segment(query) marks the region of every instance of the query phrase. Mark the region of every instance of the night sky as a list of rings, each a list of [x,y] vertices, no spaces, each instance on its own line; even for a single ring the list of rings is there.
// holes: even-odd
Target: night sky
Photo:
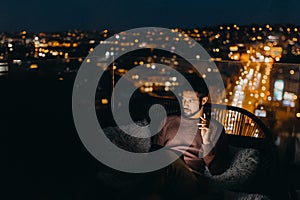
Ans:
[[[193,1],[187,0],[85,0],[75,0],[71,1],[57,0],[45,1],[39,0],[5,0],[0,3],[0,31],[16,31],[25,30],[37,32],[38,31],[64,31],[70,29],[75,29],[94,30],[106,28],[118,31],[132,28],[148,26],[157,26],[169,28],[175,27],[186,28],[190,28],[208,26],[212,26],[226,23],[230,24],[235,23],[239,25],[261,24],[263,25],[267,23],[273,24],[288,23],[300,25],[300,0],[262,0],[240,1],[234,0],[229,1],[223,0],[215,0],[203,1],[197,0]]]

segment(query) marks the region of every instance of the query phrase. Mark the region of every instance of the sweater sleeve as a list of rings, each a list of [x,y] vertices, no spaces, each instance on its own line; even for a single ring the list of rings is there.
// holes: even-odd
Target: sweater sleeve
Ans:
[[[214,175],[220,174],[224,172],[229,166],[229,150],[228,143],[224,128],[222,126],[222,131],[220,136],[215,146],[212,149],[208,147],[210,146],[204,145],[203,147],[204,153],[206,150],[207,149],[211,149],[211,150],[203,159],[211,174]]]

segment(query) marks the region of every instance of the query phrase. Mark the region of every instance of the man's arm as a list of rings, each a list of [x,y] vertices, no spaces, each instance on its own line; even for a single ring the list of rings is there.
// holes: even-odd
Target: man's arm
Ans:
[[[211,174],[214,175],[220,174],[224,172],[229,166],[229,150],[227,138],[225,133],[224,128],[215,146],[211,148],[211,147],[208,148],[212,150],[203,158],[203,159]],[[205,151],[206,145],[204,145],[204,153]]]
[[[198,124],[199,128],[201,131],[202,141],[202,145],[201,150],[204,156],[203,159],[211,174],[215,175],[216,174],[220,174],[222,173],[228,168],[229,164],[229,150],[228,143],[224,128],[221,124],[215,122],[211,122],[209,128],[208,126],[208,122],[206,119],[202,119],[202,121]],[[219,138],[216,137],[220,134],[217,133],[221,133]]]

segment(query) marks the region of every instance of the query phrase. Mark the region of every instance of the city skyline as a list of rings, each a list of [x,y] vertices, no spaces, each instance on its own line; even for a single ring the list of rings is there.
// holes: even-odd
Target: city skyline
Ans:
[[[86,2],[77,0],[73,1],[63,2],[55,0],[50,3],[46,1],[39,1],[33,0],[24,2],[24,1],[18,0],[14,1],[1,2],[2,10],[0,16],[0,31],[15,31],[26,30],[35,32],[38,31],[62,31],[70,29],[80,29],[91,30],[107,28],[116,31],[120,31],[138,27],[153,26],[171,28],[175,27],[188,28],[211,26],[215,26],[221,24],[231,24],[235,23],[240,25],[263,24],[277,24],[288,23],[298,25],[300,21],[300,16],[296,14],[300,7],[300,3],[294,0],[288,0],[283,3],[278,0],[272,0],[262,1],[254,0],[243,5],[238,1],[225,1],[217,0],[213,2],[185,1],[176,0],[172,1],[168,0],[160,1],[156,0],[128,1],[115,0],[98,2],[94,0]]]

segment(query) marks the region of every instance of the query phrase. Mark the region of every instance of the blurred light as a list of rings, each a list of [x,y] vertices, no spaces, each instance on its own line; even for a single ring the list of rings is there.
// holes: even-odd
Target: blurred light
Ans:
[[[31,64],[30,67],[30,69],[37,69],[38,67],[38,65],[36,64]]]
[[[109,103],[108,99],[104,98],[102,99],[101,100],[101,104],[105,105]]]
[[[213,52],[219,52],[221,50],[219,48],[215,48],[214,47]]]
[[[299,118],[300,118],[300,113],[296,113],[296,117]]]
[[[267,97],[268,101],[271,101],[273,99],[271,98],[273,97],[269,96]]]
[[[154,84],[151,82],[146,82],[143,84],[147,87],[152,86]]]
[[[265,58],[265,62],[268,63],[272,60],[269,58]]]
[[[166,83],[165,81],[165,86],[167,87],[171,86],[171,84],[168,80]]]
[[[290,74],[293,75],[294,75],[295,71],[294,70],[290,70]]]
[[[153,90],[153,88],[151,87],[148,87],[144,88],[144,91],[147,92],[152,92]]]
[[[169,80],[173,81],[173,82],[177,81],[177,77],[170,77]]]
[[[22,63],[22,61],[18,59],[14,59],[13,62],[13,64],[16,64],[21,65]]]

